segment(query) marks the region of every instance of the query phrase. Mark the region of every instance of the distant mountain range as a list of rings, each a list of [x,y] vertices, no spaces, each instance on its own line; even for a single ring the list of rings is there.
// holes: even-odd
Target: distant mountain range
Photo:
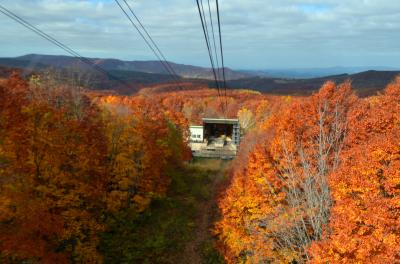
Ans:
[[[171,85],[165,89],[186,89],[186,87],[177,86],[167,74],[160,62],[156,61],[123,61],[115,59],[90,59],[94,63],[111,73],[107,76],[94,71],[75,57],[32,54],[13,58],[0,58],[0,77],[6,77],[12,68],[23,69],[25,75],[51,68],[61,71],[64,77],[70,78],[80,72],[88,71],[90,76],[90,89],[113,90],[122,94],[129,94],[134,93],[145,87],[161,84]],[[351,80],[353,87],[360,96],[367,96],[373,94],[382,89],[396,77],[400,72],[386,67],[371,67],[379,70],[364,70],[369,68],[359,67],[332,67],[334,68],[314,69],[251,71],[236,71],[226,68],[229,89],[251,89],[266,93],[286,95],[307,95],[319,89],[326,81],[331,80],[337,83],[341,83],[346,80]],[[170,63],[182,81],[188,84],[192,84],[215,87],[212,70],[208,68],[180,64]],[[123,81],[129,85],[123,85],[116,79]]]
[[[228,82],[228,85],[232,88],[248,88],[265,93],[269,93],[287,95],[287,94],[300,95],[307,95],[319,89],[326,81],[333,81],[336,83],[342,83],[347,80],[351,80],[353,89],[361,96],[368,96],[374,94],[378,91],[383,89],[398,76],[400,75],[400,71],[380,71],[370,70],[354,74],[342,74],[317,78],[303,79],[273,78],[259,77],[247,78]]]
[[[90,68],[87,64],[83,63],[78,59],[74,57],[66,56],[31,54],[13,58],[0,58],[0,65],[11,67],[19,67],[35,69],[42,69],[47,67],[64,68],[73,68],[86,69]],[[108,71],[127,71],[157,74],[168,74],[168,73],[159,61],[124,61],[116,59],[107,59],[89,58],[90,61]],[[207,79],[209,80],[214,78],[212,69],[195,66],[180,64],[169,62],[169,63],[176,73],[178,75],[183,78],[203,79]],[[252,75],[225,68],[225,72],[227,80],[234,80],[248,77]]]
[[[372,70],[379,71],[400,71],[400,68],[380,66],[370,66],[348,67],[343,67],[337,66],[339,67],[315,68],[299,68],[277,69],[255,70],[245,70],[239,71],[245,74],[255,75],[260,77],[279,78],[289,78],[300,79],[317,78],[321,77],[337,75],[346,74],[354,74]]]

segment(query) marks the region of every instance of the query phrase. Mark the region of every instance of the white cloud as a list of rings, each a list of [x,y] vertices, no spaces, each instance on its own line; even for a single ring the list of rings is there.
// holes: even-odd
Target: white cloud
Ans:
[[[224,41],[227,65],[236,68],[270,68],[277,67],[353,65],[377,65],[400,66],[398,62],[400,34],[400,5],[392,0],[253,0],[220,0]],[[38,27],[86,56],[101,57],[113,57],[130,60],[143,59],[155,59],[113,0],[3,0],[1,4],[28,20]],[[183,63],[208,66],[208,59],[195,0],[129,0],[136,13],[142,20],[169,60]],[[64,54],[61,50],[0,14],[1,35],[0,56],[13,56],[29,53]]]

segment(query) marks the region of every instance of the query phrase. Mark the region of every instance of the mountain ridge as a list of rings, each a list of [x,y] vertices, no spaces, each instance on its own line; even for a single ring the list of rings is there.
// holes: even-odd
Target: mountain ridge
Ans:
[[[132,61],[128,61],[111,58],[86,58],[93,62],[94,64],[99,66],[106,70],[116,70],[161,74],[168,74],[161,62],[157,61],[142,61],[136,60]],[[89,66],[83,63],[77,58],[69,56],[63,55],[29,54],[11,58],[0,58],[19,61],[29,61],[33,67],[36,63],[41,65],[45,65],[62,68],[70,68],[77,67],[88,70]],[[180,64],[172,62],[168,62],[174,70],[176,74],[183,78],[206,79],[213,79],[214,77],[212,69],[208,68],[184,64]],[[226,67],[225,68],[226,80],[233,80],[250,77],[252,75],[239,72]]]
[[[81,62],[76,58],[67,56],[39,55],[32,54],[11,58],[0,58],[0,67],[18,68],[23,70],[23,73],[28,75],[33,72],[39,72],[51,68],[62,71],[66,75],[71,76],[68,71],[79,72],[90,69],[93,82],[90,88],[105,90],[113,89],[122,94],[131,94],[149,86],[164,84],[172,87],[160,89],[175,89],[180,90],[183,88],[178,86],[174,88],[176,84],[171,76],[162,72],[162,66],[159,62],[153,61],[137,61],[127,62],[116,59],[93,59],[93,62],[105,69],[109,72],[110,76],[105,76],[100,74]],[[400,71],[383,71],[370,70],[353,74],[344,73],[314,78],[302,78],[304,79],[290,78],[263,77],[252,75],[240,75],[240,79],[227,79],[228,89],[250,89],[265,93],[285,95],[308,95],[319,89],[326,81],[333,81],[337,83],[341,83],[347,80],[351,80],[353,87],[360,96],[367,96],[372,95],[381,90],[397,76],[400,75]],[[213,76],[210,69],[195,66],[171,63],[176,69],[180,69],[180,73],[186,77],[179,76],[180,82],[191,83],[201,83],[204,85],[215,88],[215,83],[213,80]],[[113,77],[116,77],[130,84],[128,87],[121,86]],[[210,73],[209,78],[202,77]],[[10,72],[6,69],[3,69],[5,73]],[[74,67],[79,67],[77,71]],[[4,76],[8,74],[1,74]]]
[[[361,96],[367,96],[375,94],[378,91],[382,90],[398,76],[400,76],[400,71],[382,71],[371,70],[353,74],[341,74],[309,79],[270,78],[262,77],[255,77],[236,80],[228,82],[228,85],[233,88],[249,88],[264,93],[287,94],[308,95],[318,90],[325,82],[330,81],[337,83],[342,83],[347,80],[351,80],[353,89]]]
[[[400,71],[400,67],[378,66],[335,66],[333,67],[320,67],[306,68],[302,68],[262,69],[250,70],[252,69],[244,70],[239,71],[246,74],[254,75],[262,77],[277,78],[309,79],[336,75],[345,74],[355,74],[363,72],[372,70],[379,71]]]

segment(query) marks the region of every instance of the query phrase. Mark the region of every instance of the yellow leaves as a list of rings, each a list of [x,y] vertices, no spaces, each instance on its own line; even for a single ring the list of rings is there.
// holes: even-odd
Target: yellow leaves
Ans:
[[[185,158],[183,154],[185,145],[180,129],[185,127],[187,123],[181,114],[175,112],[171,109],[161,109],[151,99],[144,97],[115,97],[101,99],[106,109],[129,108],[131,115],[125,115],[113,110],[105,115],[107,122],[108,151],[110,162],[110,169],[113,179],[112,190],[110,194],[110,208],[124,208],[132,204],[138,212],[144,211],[149,205],[152,198],[164,195],[169,184],[170,180],[167,174],[168,167],[178,166]]]
[[[96,247],[92,245],[84,243],[82,243],[79,239],[75,247],[76,256],[74,258],[75,261],[79,263],[101,264],[104,262],[102,257],[97,251]]]
[[[363,235],[370,232],[372,228],[364,225],[365,226],[361,226],[357,232],[358,235]]]
[[[119,187],[122,191],[128,191],[128,190],[133,183],[131,178],[130,180],[128,177],[126,177],[122,178],[118,183]]]
[[[33,74],[30,78],[29,80],[29,84],[31,85],[38,86],[41,84],[41,79],[40,75]]]
[[[369,104],[371,104],[372,107],[377,105],[380,101],[380,97],[378,96],[371,96],[366,99]]]
[[[116,212],[118,211],[125,206],[128,202],[129,197],[128,196],[127,192],[120,191],[116,190],[112,190],[108,195],[107,200],[107,209],[112,212]]]
[[[8,82],[6,89],[0,86],[0,180],[3,184],[0,188],[0,232],[10,243],[0,243],[0,253],[6,247],[10,247],[13,255],[22,252],[28,256],[21,259],[43,259],[61,249],[67,259],[69,252],[76,263],[102,263],[96,248],[99,242],[98,234],[104,230],[103,220],[105,214],[115,213],[130,206],[141,212],[148,208],[152,198],[163,195],[167,190],[170,180],[168,170],[182,163],[180,153],[184,144],[180,133],[174,133],[168,126],[169,119],[159,111],[159,107],[149,100],[142,98],[131,99],[116,97],[100,98],[97,102],[108,109],[101,112],[96,104],[92,104],[86,96],[75,90],[76,94],[66,89],[44,89],[37,79],[32,77],[30,89],[21,79],[15,78]],[[170,112],[169,117],[179,119],[176,131],[185,124],[180,115]],[[2,222],[12,217],[13,222]],[[61,261],[47,262],[50,263],[65,263]],[[175,151],[169,151],[174,146]]]
[[[296,260],[300,259],[298,254],[292,250],[288,249],[285,249],[281,251],[280,250],[279,254],[276,259],[278,260],[275,262],[283,264],[291,263],[295,260]]]
[[[399,241],[399,237],[397,235],[393,234],[388,234],[383,237],[383,243],[389,247],[394,248],[392,247],[398,246]]]
[[[14,214],[12,210],[12,200],[9,198],[5,196],[0,197],[0,222],[7,221],[11,218]]]
[[[256,183],[263,185],[266,183],[266,179],[262,177],[256,177],[255,180]]]
[[[285,102],[288,103],[292,102],[293,99],[292,96],[285,96],[284,99]]]
[[[132,200],[135,204],[135,208],[138,213],[142,212],[146,209],[147,209],[151,201],[151,198],[139,195],[135,195],[132,199]]]
[[[250,130],[255,124],[255,118],[252,112],[248,109],[244,107],[243,108],[239,110],[237,115],[240,123],[240,125],[243,131],[246,132]]]

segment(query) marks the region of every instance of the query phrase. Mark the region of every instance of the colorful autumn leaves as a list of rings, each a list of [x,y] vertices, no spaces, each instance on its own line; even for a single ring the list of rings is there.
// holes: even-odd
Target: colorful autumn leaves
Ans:
[[[229,263],[262,263],[267,262],[288,263],[293,261],[323,263],[365,263],[373,259],[375,263],[390,263],[399,258],[400,227],[399,218],[399,176],[398,171],[399,145],[397,140],[400,130],[399,113],[400,79],[386,88],[385,94],[364,100],[356,98],[352,93],[349,82],[339,86],[332,83],[325,84],[318,93],[308,98],[297,100],[287,108],[274,114],[264,124],[264,136],[249,155],[246,164],[241,164],[233,174],[232,182],[220,201],[222,217],[216,229],[221,239],[220,247]]]
[[[141,102],[140,107],[129,102],[117,101],[107,108],[102,101],[95,104],[86,95],[72,87],[47,87],[37,84],[28,85],[15,74],[0,90],[0,252],[0,260],[7,262],[27,260],[43,263],[68,263],[72,261],[86,263],[102,263],[102,257],[97,248],[100,239],[98,235],[107,228],[105,220],[108,216],[121,210],[128,209],[138,212],[145,210],[153,197],[164,195],[170,182],[168,171],[177,168],[185,158],[186,149],[182,138],[183,128],[149,102]],[[125,111],[114,111],[118,108]]]
[[[383,94],[360,102],[349,117],[349,134],[347,138],[347,143],[342,155],[342,163],[338,170],[330,176],[329,181],[332,191],[332,196],[335,202],[332,208],[330,222],[323,240],[312,245],[311,250],[315,263],[337,262],[346,263],[396,263],[400,258],[400,145],[399,141],[400,131],[400,78],[387,87]]]

